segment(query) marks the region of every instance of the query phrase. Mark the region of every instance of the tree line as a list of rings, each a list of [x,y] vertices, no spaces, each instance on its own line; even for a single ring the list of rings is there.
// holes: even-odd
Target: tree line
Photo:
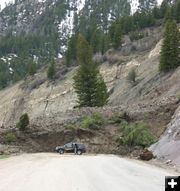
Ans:
[[[160,7],[156,6],[156,1],[152,0],[141,0],[138,10],[132,15],[125,15],[118,18],[113,21],[106,32],[99,27],[95,21],[91,20],[91,25],[86,28],[82,31],[77,29],[72,37],[69,39],[66,53],[65,54],[67,66],[72,65],[77,62],[76,53],[76,46],[78,33],[81,33],[92,47],[94,54],[98,52],[103,54],[107,50],[111,47],[117,48],[121,46],[122,42],[122,36],[126,34],[130,35],[131,41],[136,40],[144,37],[144,34],[139,31],[145,28],[162,25],[167,21],[170,16],[173,19],[178,23],[180,22],[180,0],[176,0],[173,4],[168,0],[163,1]]]

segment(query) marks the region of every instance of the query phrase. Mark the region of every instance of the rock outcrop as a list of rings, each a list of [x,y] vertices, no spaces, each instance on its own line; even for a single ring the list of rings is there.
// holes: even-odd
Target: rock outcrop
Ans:
[[[151,146],[150,150],[152,150],[154,155],[161,159],[162,159],[166,161],[170,161],[175,164],[178,165],[180,165],[180,106],[179,106],[174,115],[171,122],[168,125],[167,129],[162,136],[159,141],[155,144]]]

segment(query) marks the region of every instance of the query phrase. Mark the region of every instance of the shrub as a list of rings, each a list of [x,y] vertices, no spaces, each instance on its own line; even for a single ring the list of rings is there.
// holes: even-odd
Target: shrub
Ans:
[[[21,131],[27,130],[26,129],[29,124],[29,117],[27,113],[24,114],[20,117],[19,121],[16,126],[18,129],[19,127],[20,132]]]
[[[135,69],[133,68],[129,73],[127,77],[127,79],[131,82],[135,83],[136,81],[136,77],[137,75]]]
[[[129,119],[129,117],[127,113],[125,112],[120,112],[114,115],[109,119],[109,123],[112,124],[119,124],[125,120],[126,121],[130,120]]]
[[[52,60],[48,68],[47,73],[47,77],[52,80],[54,78],[55,74],[55,62],[56,61]]]
[[[143,38],[148,34],[143,34],[145,33],[138,31],[134,31],[136,32],[131,32],[129,35],[131,41],[132,41],[138,40]]]
[[[140,146],[144,147],[149,146],[155,142],[156,140],[154,136],[153,136],[145,125],[144,123],[132,123],[128,124],[127,122],[124,122],[121,127],[122,136],[120,140],[119,138],[119,142],[124,145],[131,146]]]
[[[103,125],[104,123],[104,119],[100,113],[96,112],[97,113],[93,113],[92,118],[93,118],[95,123],[98,125]]]
[[[80,126],[82,127],[80,128],[91,128],[95,123],[94,119],[92,117],[86,116],[88,117],[84,117],[84,119],[82,121]]]
[[[80,124],[81,128],[85,128],[98,129],[104,124],[104,120],[102,116],[100,116],[102,115],[98,113],[94,113],[94,114],[91,115],[93,116],[88,116],[84,117]]]
[[[36,72],[37,68],[36,63],[34,62],[32,62],[29,67],[29,72],[28,70],[29,74],[29,75],[33,76]]]
[[[16,137],[13,133],[7,133],[5,136],[5,143],[9,144],[16,141],[17,138]]]
[[[71,124],[67,124],[66,123],[65,128],[70,130],[72,131],[75,130],[76,126],[77,125],[73,124],[69,123]]]

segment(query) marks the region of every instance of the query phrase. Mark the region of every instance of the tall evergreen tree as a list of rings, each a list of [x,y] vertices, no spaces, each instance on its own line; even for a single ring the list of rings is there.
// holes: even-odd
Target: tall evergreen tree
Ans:
[[[47,76],[49,79],[53,79],[55,74],[55,62],[53,58],[52,61],[51,61],[47,71]]]
[[[77,92],[78,99],[78,103],[80,107],[87,106],[91,107],[98,106],[102,106],[106,104],[108,98],[107,89],[102,77],[101,76],[98,69],[98,64],[92,61],[92,49],[88,43],[82,35],[79,35],[78,37],[77,52],[77,56],[79,67],[74,77],[74,87],[76,94]]]
[[[162,18],[164,18],[167,13],[168,10],[170,6],[169,5],[168,1],[167,0],[163,0],[163,1],[160,7],[160,13]]]
[[[166,24],[164,36],[164,39],[161,51],[160,62],[160,68],[159,66],[160,71],[168,71],[177,67],[180,65],[179,49],[180,45],[179,38],[179,32],[177,28],[176,22],[172,20],[168,20]]]
[[[179,24],[180,20],[180,0],[177,0],[175,4],[174,11],[175,18]]]
[[[121,44],[122,37],[123,31],[124,28],[126,27],[122,27],[123,23],[123,19],[122,19],[119,21],[114,22],[110,28],[109,34],[111,39],[112,44],[114,48],[118,48]]]
[[[67,50],[65,53],[66,61],[66,65],[68,66],[72,65],[75,60],[76,62],[76,49],[77,39],[77,35],[75,34],[69,39],[68,43]]]
[[[118,23],[115,29],[115,34],[114,35],[113,44],[114,48],[118,48],[121,44],[122,36],[122,31],[120,23],[119,25]]]
[[[37,68],[36,64],[37,63],[33,62],[29,65],[29,72],[28,70],[29,74],[29,75],[33,76],[36,72]]]
[[[4,88],[8,85],[8,81],[10,78],[9,68],[7,63],[6,63],[2,60],[0,58],[0,89]]]

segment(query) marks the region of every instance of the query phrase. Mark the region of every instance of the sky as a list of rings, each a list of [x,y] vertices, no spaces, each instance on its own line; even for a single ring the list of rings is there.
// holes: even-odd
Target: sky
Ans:
[[[14,2],[14,0],[0,0],[1,9],[3,9],[5,7],[5,3],[12,2]],[[162,1],[163,0],[158,0],[159,5]]]
[[[6,3],[10,2],[14,2],[14,0],[0,0],[1,9],[3,9],[5,6],[5,1]]]

